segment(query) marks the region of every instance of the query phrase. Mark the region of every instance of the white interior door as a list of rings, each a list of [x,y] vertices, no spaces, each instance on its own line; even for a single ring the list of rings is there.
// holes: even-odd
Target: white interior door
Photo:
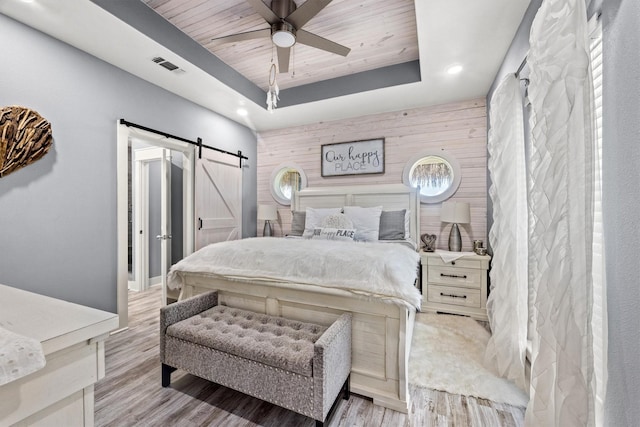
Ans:
[[[242,170],[238,157],[203,148],[201,159],[196,159],[195,190],[195,213],[196,227],[195,250],[201,248],[211,243],[240,239],[242,235]]]
[[[171,210],[171,150],[162,148],[161,163],[161,227],[160,234],[155,237],[161,240],[161,274],[162,296],[161,306],[165,306],[167,301],[167,274],[171,264],[171,241],[172,237]]]
[[[135,190],[136,198],[134,210],[136,214],[135,225],[135,235],[136,235],[134,263],[135,277],[132,288],[138,291],[148,289],[150,281],[150,258],[149,237],[154,238],[160,241],[160,276],[162,287],[162,305],[166,304],[167,283],[166,274],[171,264],[171,241],[172,237],[171,226],[171,149],[154,147],[135,150]],[[150,226],[149,216],[153,210],[157,213],[157,207],[153,208],[149,205],[150,179],[158,179],[157,175],[151,178],[149,164],[155,161],[160,161],[160,228],[152,230]]]

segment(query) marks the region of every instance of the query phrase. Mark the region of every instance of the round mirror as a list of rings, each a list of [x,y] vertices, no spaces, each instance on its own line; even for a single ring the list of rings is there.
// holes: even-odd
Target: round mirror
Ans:
[[[301,167],[295,164],[287,163],[275,168],[271,176],[270,183],[270,188],[273,198],[279,203],[285,205],[290,205],[294,190],[298,191],[307,186],[307,179]]]
[[[461,179],[461,171],[458,162],[450,155],[442,153],[434,154],[428,153],[424,153],[410,159],[405,166],[403,173],[403,182],[407,185],[413,187],[420,187],[420,194],[421,202],[426,203],[438,203],[447,199],[453,195],[459,186]]]

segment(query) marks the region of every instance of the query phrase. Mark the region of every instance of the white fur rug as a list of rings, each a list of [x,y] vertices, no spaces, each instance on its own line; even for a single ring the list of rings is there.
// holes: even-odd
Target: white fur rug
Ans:
[[[524,407],[528,401],[528,396],[511,382],[498,376],[483,366],[483,359],[490,333],[474,320],[466,317],[425,313],[417,313],[409,365],[409,381],[412,385],[468,396],[473,396],[497,402]]]

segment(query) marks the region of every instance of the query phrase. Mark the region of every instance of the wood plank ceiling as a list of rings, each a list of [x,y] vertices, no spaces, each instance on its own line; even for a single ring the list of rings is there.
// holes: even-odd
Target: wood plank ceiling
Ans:
[[[304,26],[305,30],[351,48],[349,55],[344,57],[300,44],[294,45],[288,74],[278,74],[277,82],[280,88],[284,89],[416,60],[419,56],[414,5],[414,0],[334,0]],[[242,0],[141,0],[182,31],[262,89],[267,90],[272,58],[277,65],[277,57],[270,38],[227,43],[211,40],[215,38],[269,27],[262,17],[254,12],[248,2]],[[297,7],[301,6],[305,1],[296,0]]]

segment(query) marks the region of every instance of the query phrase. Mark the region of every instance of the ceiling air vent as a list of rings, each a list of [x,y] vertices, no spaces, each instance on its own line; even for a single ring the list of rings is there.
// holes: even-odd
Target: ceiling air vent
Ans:
[[[151,60],[155,63],[170,71],[184,72],[184,71],[174,64],[168,61],[161,57],[155,57]]]

